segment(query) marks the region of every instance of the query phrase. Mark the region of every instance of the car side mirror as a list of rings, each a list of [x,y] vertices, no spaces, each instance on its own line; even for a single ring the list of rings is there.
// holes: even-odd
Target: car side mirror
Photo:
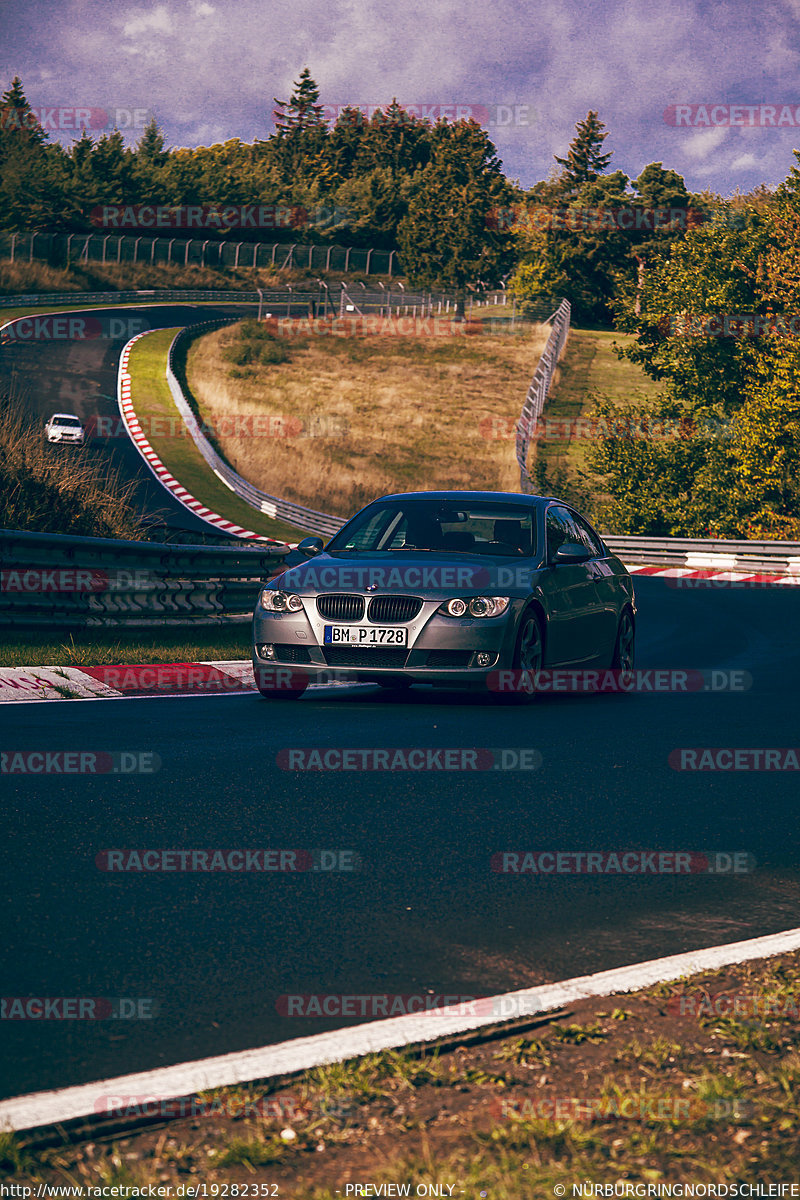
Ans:
[[[564,543],[557,549],[554,559],[555,565],[568,564],[578,564],[586,561],[591,557],[590,553],[586,547],[578,543]]]
[[[298,545],[297,550],[309,558],[316,556],[324,549],[324,541],[319,537],[313,535],[302,540]]]

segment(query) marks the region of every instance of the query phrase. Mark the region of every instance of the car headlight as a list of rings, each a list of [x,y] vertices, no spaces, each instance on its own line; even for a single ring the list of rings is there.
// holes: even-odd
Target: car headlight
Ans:
[[[303,609],[302,600],[298,595],[271,588],[263,588],[260,595],[260,605],[266,612],[297,612]]]
[[[438,611],[448,616],[457,618],[467,615],[474,618],[495,617],[505,614],[510,602],[510,597],[496,596],[491,597],[479,596],[467,599],[456,597],[443,603]]]

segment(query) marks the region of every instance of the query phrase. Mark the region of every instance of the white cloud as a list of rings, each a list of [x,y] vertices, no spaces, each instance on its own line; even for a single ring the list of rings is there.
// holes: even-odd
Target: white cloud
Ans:
[[[125,21],[122,27],[123,36],[129,38],[138,38],[143,34],[148,36],[154,33],[169,34],[173,32],[173,22],[168,8],[164,5],[160,5],[151,11],[134,16]]]
[[[693,158],[704,159],[724,141],[728,133],[728,129],[724,127],[717,127],[711,129],[699,131],[687,138],[683,148],[686,154]]]
[[[748,153],[739,156],[732,161],[730,165],[732,170],[741,170],[758,166],[759,162],[755,155]]]

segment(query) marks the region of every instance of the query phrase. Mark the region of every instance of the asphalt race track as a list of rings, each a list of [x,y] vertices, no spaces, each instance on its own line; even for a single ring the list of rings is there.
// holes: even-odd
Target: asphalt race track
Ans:
[[[84,309],[77,315],[110,332],[125,327],[121,337],[100,336],[77,340],[50,338],[13,342],[0,346],[0,389],[9,389],[44,421],[55,412],[63,411],[77,414],[86,425],[94,416],[110,419],[110,427],[121,436],[92,438],[91,447],[126,478],[136,480],[138,502],[146,515],[161,518],[169,525],[208,533],[210,527],[186,508],[154,479],[131,440],[121,434],[117,397],[117,368],[122,347],[137,333],[150,329],[178,327],[226,317],[240,318],[257,313],[257,305],[186,305]],[[0,308],[0,325],[5,322]]]
[[[159,755],[160,771],[141,776],[3,776],[5,997],[119,997],[156,1000],[159,1013],[150,1020],[3,1020],[3,1096],[96,1079],[304,1035],[352,1021],[281,1015],[281,995],[374,993],[484,995],[789,928],[799,924],[797,772],[674,771],[668,757],[678,747],[790,747],[798,744],[795,685],[800,659],[796,589],[675,589],[660,579],[638,581],[640,666],[747,671],[753,682],[745,692],[547,696],[523,707],[425,689],[399,694],[368,688],[331,687],[293,702],[237,696],[28,703],[0,708],[3,750],[132,751]],[[299,747],[536,747],[543,761],[538,771],[298,772],[278,767],[279,751]],[[359,873],[108,873],[94,864],[99,851],[114,849],[349,849],[362,856]],[[755,869],[736,875],[502,875],[489,867],[496,851],[746,851]]]
[[[152,1001],[150,1019],[1,1020],[2,1097],[73,1084],[302,1036],[362,1018],[289,1016],[281,997],[314,994],[485,995],[795,927],[800,893],[797,771],[676,771],[668,758],[678,748],[780,748],[797,747],[798,589],[782,587],[671,586],[662,579],[639,578],[638,666],[738,673],[745,690],[542,696],[530,707],[424,689],[392,694],[373,687],[314,689],[294,704],[246,694],[0,705],[0,751],[125,751],[159,757],[155,774],[0,775],[4,861],[3,997],[89,997]],[[119,340],[43,341],[0,348],[0,385],[12,384],[43,419],[58,410],[117,418],[116,369],[122,344],[140,328],[177,326],[248,311],[243,308],[174,306],[97,311],[140,322]],[[96,855],[110,849],[247,849],[356,851],[362,863],[358,871],[113,873],[97,868]],[[345,748],[538,749],[538,770],[289,771],[276,761],[286,749]],[[504,874],[492,869],[493,853],[532,851],[621,851],[745,854],[752,869],[735,874]],[[146,510],[187,528],[200,524],[153,481],[130,442],[115,437],[96,446],[139,483]]]

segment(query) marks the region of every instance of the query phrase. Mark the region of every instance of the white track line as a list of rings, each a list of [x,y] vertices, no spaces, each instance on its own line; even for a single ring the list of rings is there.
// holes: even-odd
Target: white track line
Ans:
[[[800,927],[772,935],[675,955],[476,1001],[474,1007],[486,1010],[479,1015],[456,1007],[423,1014],[412,1014],[328,1032],[246,1051],[242,1051],[64,1089],[30,1094],[0,1102],[0,1128],[25,1130],[94,1115],[109,1107],[109,1097],[129,1099],[130,1104],[190,1096],[208,1089],[282,1076],[369,1053],[407,1046],[502,1023],[495,1010],[514,1012],[514,1004],[526,1016],[557,1009],[585,998],[639,990],[663,982],[749,960],[800,950]]]

